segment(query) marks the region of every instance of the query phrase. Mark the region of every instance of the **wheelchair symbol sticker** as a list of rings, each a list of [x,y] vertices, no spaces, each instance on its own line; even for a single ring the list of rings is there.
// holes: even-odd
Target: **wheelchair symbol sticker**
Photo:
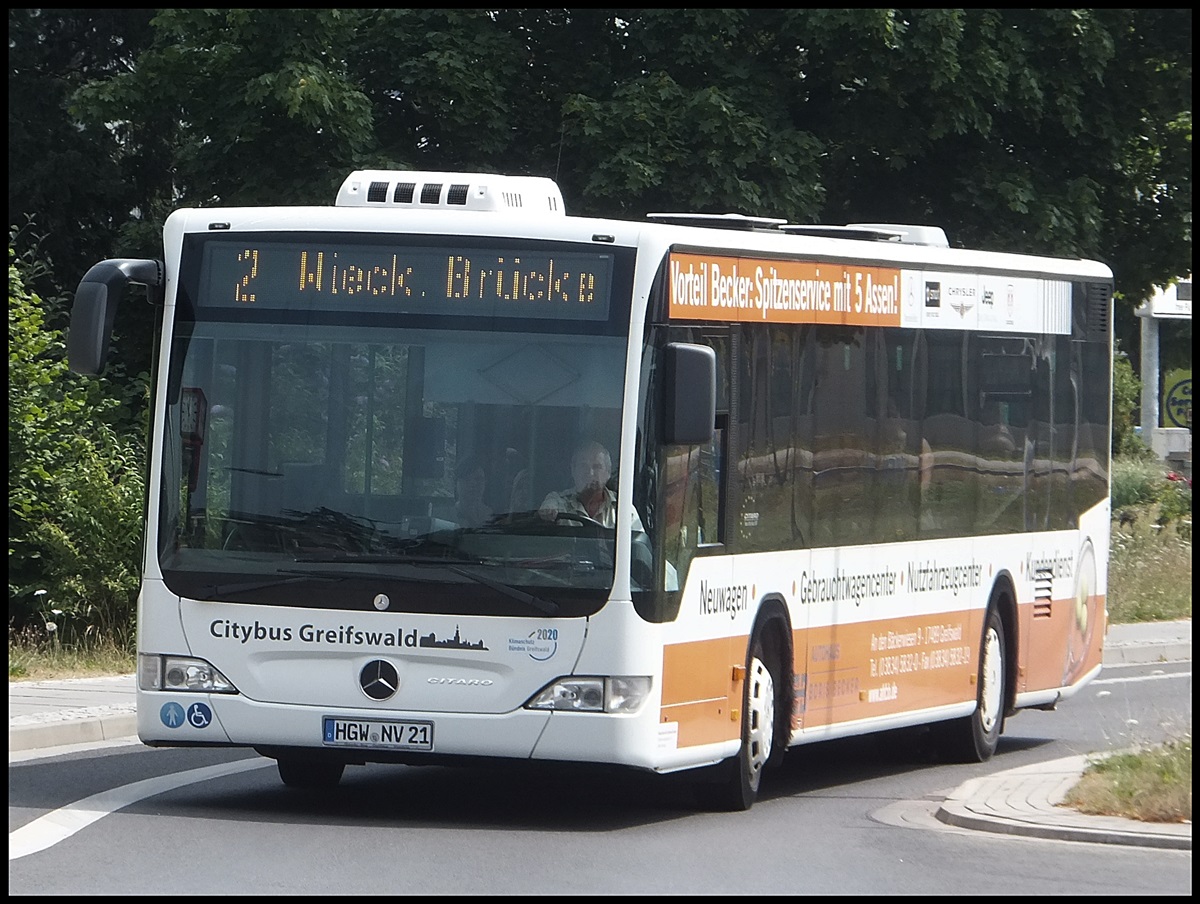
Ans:
[[[185,716],[183,708],[180,704],[173,702],[168,702],[161,707],[160,712],[160,718],[162,722],[166,727],[174,729],[179,727],[183,724]]]
[[[210,708],[206,704],[197,702],[191,705],[187,712],[187,721],[193,728],[200,729],[206,728],[211,724],[212,718],[212,713]]]

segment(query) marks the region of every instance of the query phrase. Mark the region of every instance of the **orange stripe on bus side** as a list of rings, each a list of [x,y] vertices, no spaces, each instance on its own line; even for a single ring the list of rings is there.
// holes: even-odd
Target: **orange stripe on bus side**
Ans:
[[[857,623],[794,630],[795,710],[794,727],[810,728],[971,701],[976,697],[982,610],[964,610]],[[740,636],[664,646],[663,692],[660,721],[678,723],[678,746],[683,747],[738,738],[743,681],[735,677],[735,667],[743,665],[748,638]],[[1096,595],[1089,600],[1087,626],[1080,626],[1072,599],[1054,599],[1048,617],[1032,617],[1031,604],[1022,604],[1018,618],[1021,635],[1008,641],[1017,645],[1025,673],[1017,688],[1026,691],[1052,689],[1076,682],[1101,661],[1104,630],[1104,596]]]
[[[816,627],[792,633],[798,659],[793,665],[801,679],[797,689],[795,726],[809,728],[890,715],[974,699],[976,691],[974,679],[977,669],[978,628],[973,627],[971,613],[965,612],[912,616],[877,621]]]
[[[735,666],[743,666],[748,637],[740,636],[668,645],[664,647],[662,705],[660,719],[662,723],[673,722],[678,724],[678,747],[686,747],[735,739],[740,735],[740,704],[743,682],[734,676]]]
[[[1022,604],[1022,624],[1028,626],[1029,636],[1024,639],[1028,653],[1025,659],[1024,691],[1041,690],[1071,685],[1101,662],[1103,654],[1105,595],[1095,595],[1088,604],[1086,624],[1080,624],[1076,616],[1074,599],[1056,599],[1051,602],[1049,617],[1034,616],[1029,611],[1033,604]]]

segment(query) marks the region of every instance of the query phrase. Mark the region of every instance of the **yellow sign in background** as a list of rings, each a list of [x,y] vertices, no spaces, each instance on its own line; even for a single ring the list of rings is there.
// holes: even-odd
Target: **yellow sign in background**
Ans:
[[[1177,369],[1168,372],[1164,384],[1164,392],[1161,409],[1163,427],[1190,428],[1192,421],[1192,385],[1190,369]]]

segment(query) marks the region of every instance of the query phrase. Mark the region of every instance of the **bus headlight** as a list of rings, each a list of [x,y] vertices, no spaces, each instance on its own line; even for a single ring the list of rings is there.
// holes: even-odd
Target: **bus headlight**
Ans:
[[[556,679],[532,697],[524,706],[530,709],[587,712],[624,713],[637,711],[650,692],[651,678],[647,676],[571,676]]]
[[[140,689],[204,693],[238,693],[236,687],[218,670],[202,658],[140,654],[138,662],[138,677]]]

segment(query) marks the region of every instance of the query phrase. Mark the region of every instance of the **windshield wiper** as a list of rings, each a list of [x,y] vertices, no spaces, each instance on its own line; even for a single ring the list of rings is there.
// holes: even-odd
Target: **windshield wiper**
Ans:
[[[421,583],[435,583],[435,579],[424,576],[408,576],[401,578],[393,573],[358,571],[340,571],[300,569],[278,569],[277,573],[290,576],[253,582],[216,584],[205,587],[206,595],[198,598],[202,600],[209,600],[215,596],[236,593],[243,593],[296,583],[311,579],[327,581],[340,581],[357,578],[365,578],[390,581],[399,580]]]
[[[196,598],[206,601],[218,596],[234,593],[243,593],[300,582],[310,578],[314,578],[322,580],[336,580],[344,578],[344,574],[290,571],[280,570],[280,573],[291,574],[296,576],[248,582],[216,584],[208,585],[201,589],[207,594]]]
[[[338,553],[330,555],[297,556],[292,560],[300,564],[310,563],[317,564],[357,564],[389,564],[436,565],[457,562],[473,563],[478,560],[462,556],[403,555],[380,553]]]
[[[556,615],[559,610],[558,604],[486,577],[453,564],[445,563],[447,569],[475,581],[523,603],[547,615]]]
[[[490,588],[547,615],[556,615],[559,610],[558,604],[461,567],[452,560],[435,557],[416,559],[410,557],[366,556],[349,555],[312,559],[298,559],[297,562],[330,563],[347,563],[366,562],[404,564],[420,567],[439,566]],[[353,579],[397,580],[424,583],[437,583],[437,578],[410,575],[402,577],[394,573],[352,570],[339,571],[296,569],[278,569],[278,573],[290,576],[262,581],[211,585],[205,588],[206,595],[198,598],[208,600],[219,595],[247,592],[300,582],[310,579],[333,581]],[[472,560],[460,559],[460,563],[473,564]]]
[[[360,556],[349,555],[340,557],[317,560],[300,560],[307,561],[348,563],[365,562],[405,564],[421,568],[441,567],[479,583],[548,615],[555,615],[559,610],[558,604],[464,568],[462,564],[480,565],[484,563],[469,558],[450,559],[439,557],[409,557],[366,555]],[[319,571],[310,573],[320,576],[367,577],[396,580],[396,575],[373,572],[334,572]],[[416,578],[404,578],[404,580],[418,580],[425,583],[434,583],[437,579],[426,577]]]

